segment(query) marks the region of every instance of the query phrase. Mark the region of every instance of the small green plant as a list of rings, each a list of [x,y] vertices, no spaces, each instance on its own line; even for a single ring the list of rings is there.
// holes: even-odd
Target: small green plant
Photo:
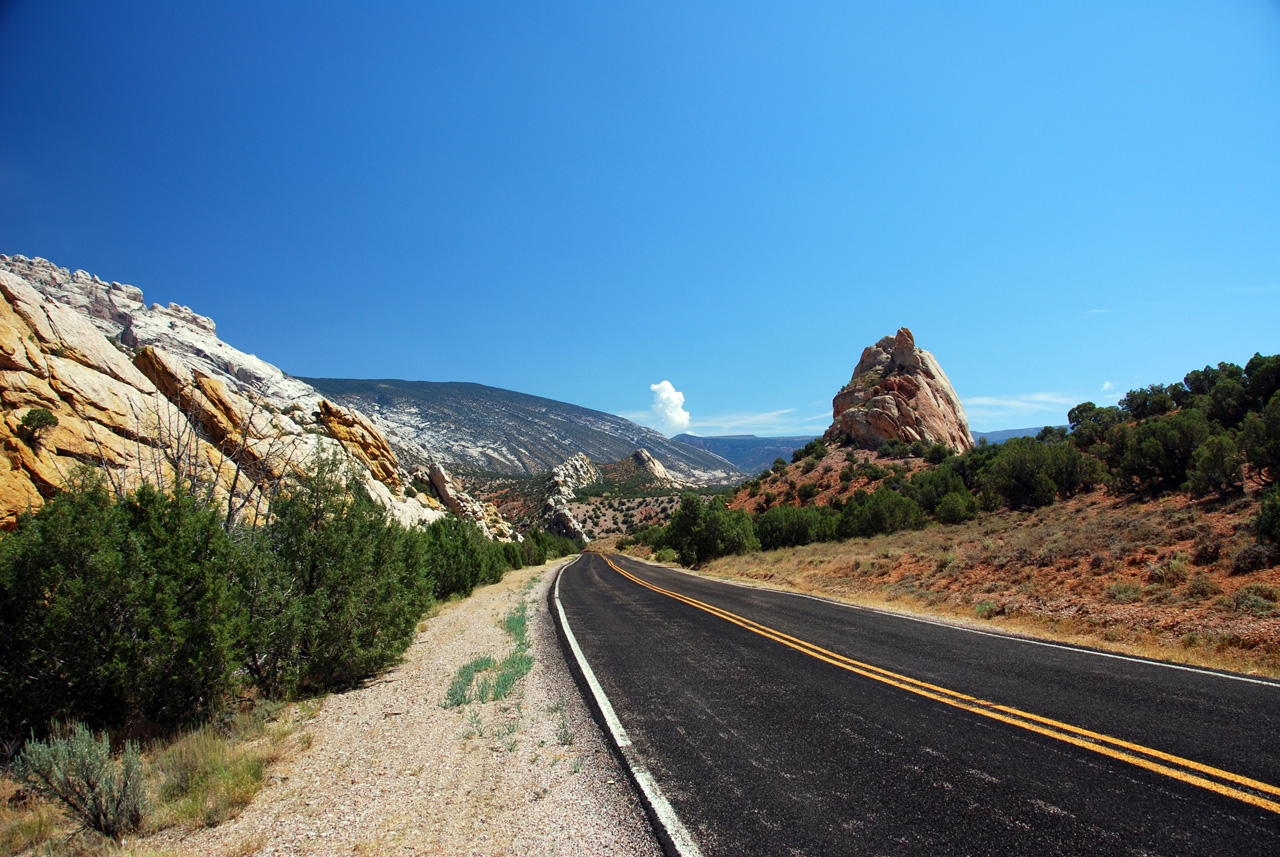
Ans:
[[[1221,594],[1222,588],[1207,574],[1203,572],[1198,572],[1185,587],[1185,597],[1189,600],[1203,601],[1208,598]]]
[[[490,669],[494,666],[495,662],[491,655],[476,658],[459,668],[447,692],[443,707],[448,708],[462,706],[471,700],[471,685],[477,673]]]
[[[1261,583],[1251,583],[1239,588],[1234,594],[1232,599],[1237,611],[1250,613],[1261,616],[1269,615],[1277,611],[1277,601],[1280,595],[1274,587]]]
[[[975,606],[974,611],[978,618],[988,620],[998,614],[999,610],[996,604],[990,601],[984,601]]]
[[[566,700],[561,696],[555,703],[548,707],[548,712],[556,715],[558,721],[557,736],[557,742],[563,746],[567,746],[572,744],[574,739],[567,720]]]
[[[1129,581],[1124,581],[1111,585],[1106,592],[1107,597],[1120,604],[1126,604],[1140,601],[1143,596],[1143,590],[1139,584]]]
[[[1273,489],[1264,496],[1259,503],[1258,510],[1253,520],[1253,529],[1258,543],[1280,546],[1280,489]]]
[[[29,741],[15,766],[16,773],[38,793],[55,798],[65,805],[84,828],[93,829],[113,840],[119,840],[122,835],[139,829],[150,807],[146,789],[146,781],[138,745],[127,741],[119,758],[112,756],[109,739],[105,734],[97,736],[82,724],[75,724],[66,737],[52,737],[46,741]]]

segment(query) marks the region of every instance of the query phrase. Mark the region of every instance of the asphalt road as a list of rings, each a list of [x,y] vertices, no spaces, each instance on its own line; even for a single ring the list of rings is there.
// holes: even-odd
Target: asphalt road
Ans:
[[[960,854],[1217,855],[1280,854],[1280,684],[1033,642],[780,593],[722,583],[616,556],[585,555],[563,570],[558,591],[568,625],[633,744],[629,752],[642,760],[704,855]]]

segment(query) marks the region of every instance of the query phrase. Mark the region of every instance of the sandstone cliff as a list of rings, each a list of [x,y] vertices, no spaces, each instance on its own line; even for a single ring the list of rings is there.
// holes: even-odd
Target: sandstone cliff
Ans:
[[[355,463],[371,494],[407,526],[429,522],[445,514],[439,502],[406,486],[410,479],[382,432],[359,412],[334,405],[308,385],[218,339],[213,321],[181,305],[146,305],[137,287],[105,282],[82,271],[71,272],[42,259],[0,255],[0,402],[5,410],[0,425],[0,528],[12,528],[20,511],[40,506],[81,462],[103,466],[115,485],[131,488],[143,481],[167,484],[176,468],[198,469],[221,497],[233,499],[233,504],[251,511],[261,498],[261,487],[322,452],[341,455]],[[31,409],[47,408],[59,422],[35,439],[24,437],[20,421]],[[481,505],[463,506],[489,534],[504,537],[510,526]]]
[[[907,442],[943,443],[960,453],[974,446],[962,405],[949,380],[932,354],[916,346],[912,332],[904,326],[893,336],[887,336],[864,350],[851,380],[833,399],[833,423],[826,433],[827,439],[836,440],[848,436],[856,444],[875,447],[885,440],[898,439]]]

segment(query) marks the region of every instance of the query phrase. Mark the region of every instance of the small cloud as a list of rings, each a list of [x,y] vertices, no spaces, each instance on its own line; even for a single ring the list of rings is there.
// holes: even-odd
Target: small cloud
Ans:
[[[676,390],[669,381],[664,380],[659,383],[651,385],[650,389],[655,393],[651,411],[657,418],[657,429],[669,435],[681,433],[690,427],[690,415],[684,408],[685,397],[683,393]]]
[[[695,421],[692,425],[700,429],[708,436],[743,433],[759,433],[770,434],[787,431],[794,421],[784,418],[795,411],[794,407],[758,413],[740,413],[717,415]]]
[[[1104,314],[1112,312],[1108,309],[1091,309],[1085,311],[1085,314]]]
[[[1036,392],[998,396],[980,396],[963,400],[963,405],[971,426],[976,424],[1012,428],[1025,427],[1013,424],[1022,421],[1026,426],[1038,421],[1042,424],[1065,422],[1065,411],[1080,402],[1075,395],[1052,392]]]
[[[1103,383],[1101,391],[1104,392],[1108,392],[1115,389],[1115,384],[1109,381]]]

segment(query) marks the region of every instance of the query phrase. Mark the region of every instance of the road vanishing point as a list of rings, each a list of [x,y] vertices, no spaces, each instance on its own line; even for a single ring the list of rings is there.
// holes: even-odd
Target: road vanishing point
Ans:
[[[720,582],[619,556],[585,554],[562,570],[550,597],[583,683],[632,770],[671,852],[687,855],[1278,855],[1280,839],[1280,683],[1048,643],[786,593]]]

